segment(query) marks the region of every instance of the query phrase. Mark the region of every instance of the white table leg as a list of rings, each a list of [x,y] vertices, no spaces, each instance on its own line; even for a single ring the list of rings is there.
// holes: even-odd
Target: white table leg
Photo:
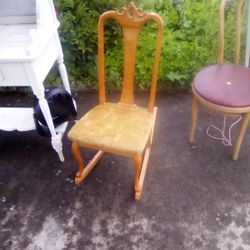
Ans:
[[[62,139],[61,135],[57,134],[55,130],[50,111],[47,101],[45,98],[44,92],[44,88],[43,83],[40,82],[36,77],[36,76],[32,70],[28,70],[29,74],[30,82],[32,83],[31,87],[32,87],[33,92],[38,99],[40,107],[45,119],[51,134],[51,143],[53,148],[57,153],[61,161],[64,161],[62,143]],[[32,67],[28,68],[31,69],[31,68]]]
[[[52,146],[53,148],[57,153],[61,162],[64,162],[64,157],[63,153],[62,140],[59,136],[55,137],[52,137],[51,140]]]
[[[61,44],[57,33],[55,36],[58,52],[58,56],[57,61],[60,74],[63,84],[66,90],[70,93],[71,93],[68,77],[67,71],[64,63],[63,52],[61,46]]]
[[[40,99],[38,96],[39,102],[39,104],[48,126],[51,133],[51,142],[53,149],[57,152],[59,157],[61,161],[64,161],[62,145],[62,141],[61,137],[57,134],[56,134],[52,119],[48,104],[45,98],[40,96]]]
[[[64,65],[63,53],[61,45],[58,34],[56,34],[55,37],[56,37],[56,41],[58,52],[58,56],[57,61],[60,74],[63,84],[66,90],[71,94],[71,92],[69,83],[68,76],[65,64]],[[73,100],[74,105],[76,110],[77,110],[77,106],[75,101]]]

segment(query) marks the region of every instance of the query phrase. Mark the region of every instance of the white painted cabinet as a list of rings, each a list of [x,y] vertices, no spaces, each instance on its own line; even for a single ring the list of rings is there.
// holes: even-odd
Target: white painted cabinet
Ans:
[[[61,161],[64,160],[62,149],[62,137],[68,124],[66,122],[55,129],[52,120],[48,104],[44,96],[44,86],[43,82],[55,62],[57,62],[62,80],[65,89],[70,93],[70,88],[67,74],[63,59],[63,54],[57,30],[59,26],[56,16],[52,0],[26,0],[24,5],[24,0],[0,0],[0,87],[15,86],[30,86],[35,96],[39,99],[39,103],[51,133],[51,143],[53,148],[58,154]],[[35,125],[33,119],[33,108],[10,108],[0,107],[0,129],[8,131],[14,130],[25,131],[35,129]],[[26,7],[26,9],[20,9],[18,5],[22,6],[22,8]]]

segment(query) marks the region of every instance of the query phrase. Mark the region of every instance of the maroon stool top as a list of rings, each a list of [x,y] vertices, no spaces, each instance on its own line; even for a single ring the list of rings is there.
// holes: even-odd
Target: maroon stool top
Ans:
[[[245,67],[241,65],[233,64],[219,64],[215,65],[209,66],[198,72],[194,79],[193,84],[196,91],[202,97],[208,101],[220,105],[230,107],[243,107],[250,106],[250,69]]]

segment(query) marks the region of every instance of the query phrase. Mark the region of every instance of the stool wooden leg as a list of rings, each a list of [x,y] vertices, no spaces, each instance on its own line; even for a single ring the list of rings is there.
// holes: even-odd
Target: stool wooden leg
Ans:
[[[134,178],[135,197],[135,199],[138,200],[140,199],[142,188],[139,182],[139,178],[141,170],[142,162],[142,156],[138,154],[138,156],[137,154],[134,158],[135,171]]]
[[[246,113],[245,115],[244,113],[243,119],[241,123],[237,138],[236,143],[233,150],[232,158],[233,160],[237,160],[239,153],[239,152],[243,138],[244,135],[249,122],[250,114],[250,113]]]
[[[197,99],[198,98],[193,97],[192,110],[192,123],[190,132],[189,136],[189,140],[191,144],[194,140],[194,136],[197,124],[197,120],[199,108],[199,103]]]

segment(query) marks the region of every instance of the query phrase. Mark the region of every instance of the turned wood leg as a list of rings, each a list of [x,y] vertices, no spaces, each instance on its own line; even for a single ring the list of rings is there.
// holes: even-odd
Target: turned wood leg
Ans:
[[[136,200],[139,200],[141,195],[141,192],[142,188],[139,182],[140,172],[141,172],[142,160],[142,156],[140,155],[136,155],[134,158],[135,171],[134,178],[135,197]]]
[[[66,90],[70,93],[71,93],[70,86],[69,82],[68,77],[67,71],[64,62],[64,58],[62,49],[60,41],[58,34],[55,35],[57,47],[58,52],[58,56],[57,61],[60,75],[64,86]]]
[[[189,140],[191,144],[194,140],[194,136],[197,124],[197,120],[199,108],[199,103],[197,99],[198,98],[193,97],[192,110],[192,123],[190,132],[189,136]]]
[[[64,161],[63,150],[62,144],[62,140],[60,136],[56,134],[55,128],[53,123],[49,107],[47,101],[44,97],[44,95],[40,95],[42,96],[38,96],[39,100],[39,104],[41,108],[42,112],[47,123],[51,134],[51,143],[53,148],[57,153],[59,157],[62,162]]]
[[[65,88],[69,93],[71,93],[69,85],[69,82],[67,74],[66,67],[64,63],[62,58],[60,58],[56,61],[58,62],[58,67],[62,81]]]
[[[76,184],[80,184],[77,182],[77,178],[80,177],[84,169],[84,165],[82,157],[80,153],[80,149],[78,144],[75,142],[72,143],[71,151],[72,149],[72,154],[74,158],[77,163],[79,169],[76,175],[76,176],[75,180]]]
[[[247,128],[250,116],[250,113],[246,113],[245,115],[244,113],[243,119],[241,123],[240,127],[236,141],[236,143],[233,150],[232,158],[233,160],[237,160],[239,152],[243,138],[243,137],[245,133],[246,129]]]
[[[64,160],[63,151],[62,140],[60,136],[55,136],[57,137],[52,137],[51,140],[52,145],[53,149],[57,152],[58,155],[60,160],[63,162]]]

